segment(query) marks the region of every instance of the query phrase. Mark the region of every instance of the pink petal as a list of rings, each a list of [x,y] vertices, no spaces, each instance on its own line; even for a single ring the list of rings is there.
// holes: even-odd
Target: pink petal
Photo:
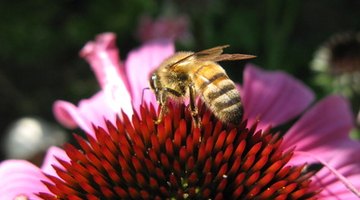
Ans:
[[[317,162],[321,160],[329,165],[346,178],[354,186],[358,189],[360,188],[360,153],[360,143],[353,141],[349,138],[349,133],[353,125],[352,113],[347,101],[343,98],[339,96],[329,96],[318,103],[303,115],[285,135],[283,144],[286,149],[296,145],[295,155],[288,164],[295,165],[305,163]],[[313,183],[324,189],[321,192],[322,199],[353,199],[356,197],[337,176],[332,173],[328,168],[325,167],[317,173]]]
[[[244,108],[244,118],[249,120],[249,126],[259,120],[258,128],[265,128],[270,125],[272,126],[276,126],[293,118],[303,112],[314,99],[314,94],[309,88],[299,81],[287,74],[279,71],[277,72],[268,72],[260,69],[253,65],[247,65],[247,66],[244,72],[244,81],[242,97]]]
[[[112,104],[114,100],[110,95],[102,90],[89,99],[85,99],[80,101],[78,107],[68,102],[59,100],[54,103],[53,108],[53,112],[57,120],[64,125],[70,128],[74,128],[74,125],[77,125],[86,132],[90,134],[93,134],[92,124],[96,126],[106,127],[103,119],[107,119],[114,123],[116,118],[116,115],[120,113],[120,109],[114,108]],[[124,108],[132,108],[128,104],[131,103],[126,101],[122,103],[125,105]],[[127,114],[131,114],[133,110],[124,110]]]
[[[120,63],[119,56],[119,52],[116,46],[116,35],[113,33],[102,33],[96,37],[95,41],[91,41],[86,44],[80,52],[80,56],[87,60],[90,64],[98,80],[101,87],[104,88],[108,84],[115,80],[120,79],[120,81],[126,80],[122,65]]]
[[[20,195],[27,196],[30,200],[36,199],[40,199],[35,194],[41,192],[51,193],[41,181],[42,180],[48,180],[44,175],[39,168],[29,162],[22,160],[5,160],[0,165],[0,195],[1,199],[6,200],[12,200],[16,197]]]
[[[350,139],[348,134],[354,125],[352,113],[347,101],[343,98],[339,96],[329,96],[318,103],[303,115],[285,135],[283,144],[287,147],[296,146],[298,151],[312,151],[319,149],[327,148],[338,145],[344,141],[349,141]]]
[[[323,163],[325,166],[311,178],[314,189],[320,189],[319,199],[329,199],[333,200],[344,199],[356,199],[360,197],[360,154],[358,153],[360,150],[360,142],[349,141],[338,144],[323,150],[323,151],[312,152],[296,151],[294,155],[288,164],[291,165],[301,165],[305,163]]]
[[[63,149],[54,146],[49,148],[44,159],[41,169],[45,174],[48,174],[56,177],[58,176],[55,171],[53,167],[53,165],[54,165],[60,168],[63,168],[56,158],[58,158],[69,163],[70,159],[67,155]]]
[[[124,72],[124,68],[122,66],[119,61],[119,54],[118,50],[116,46],[116,35],[113,33],[104,33],[97,36],[95,41],[88,42],[81,51],[80,55],[89,62],[97,78],[102,89],[105,93],[106,98],[105,99],[107,104],[109,104],[108,107],[112,108],[114,112],[120,112],[121,108],[126,113],[130,115],[132,114],[131,100],[131,96],[128,87],[127,79]]]
[[[142,93],[143,89],[149,87],[148,81],[151,74],[154,69],[159,66],[162,61],[174,53],[174,44],[169,41],[154,41],[146,44],[138,49],[131,51],[129,54],[125,64],[132,96],[132,102],[135,108],[139,107],[141,103],[142,97]],[[144,99],[148,102],[156,102],[154,95],[151,91],[145,91],[144,95]]]
[[[77,107],[71,103],[66,101],[61,100],[57,100],[53,105],[53,112],[55,117],[59,122],[60,123],[66,127],[71,129],[75,128],[79,126],[84,130],[87,132],[89,131],[88,128],[90,128],[89,125],[85,119],[81,116],[80,115]]]

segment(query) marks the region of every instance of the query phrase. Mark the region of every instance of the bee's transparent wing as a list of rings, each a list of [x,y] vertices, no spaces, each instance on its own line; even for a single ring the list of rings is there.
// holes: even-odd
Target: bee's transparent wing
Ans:
[[[223,61],[229,60],[227,61],[236,60],[241,60],[254,58],[257,56],[242,54],[221,54],[223,53],[223,49],[228,47],[231,45],[220,45],[222,46],[218,46],[208,49],[207,49],[197,52],[185,57],[170,65],[170,67],[174,67],[180,63],[181,63],[192,57],[196,57],[196,60],[201,61],[212,61],[216,62]]]
[[[195,53],[191,56],[196,56],[197,60],[206,61],[212,61],[217,62],[222,61],[241,60],[255,58],[256,56],[244,54],[221,54],[223,53],[223,49],[229,47],[229,45],[221,45],[223,46],[219,46],[201,51]]]
[[[221,45],[223,46],[219,46],[204,50],[195,53],[191,56],[195,56],[197,60],[204,61],[213,61],[213,60],[223,54],[223,49],[228,47],[231,45]]]
[[[176,62],[171,64],[169,67],[170,68],[176,67],[179,64],[186,61],[191,58],[195,56],[197,60],[205,61],[206,60],[212,60],[221,55],[223,51],[224,48],[229,47],[229,45],[221,45],[223,46],[219,46],[208,49],[193,53],[181,59]]]
[[[223,61],[241,60],[251,59],[257,57],[253,55],[243,54],[222,54],[220,55],[219,55],[213,58],[212,61],[216,62]]]

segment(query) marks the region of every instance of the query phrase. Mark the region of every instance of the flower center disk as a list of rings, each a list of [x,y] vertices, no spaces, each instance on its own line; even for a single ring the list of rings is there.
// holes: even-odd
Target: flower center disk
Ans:
[[[246,120],[237,126],[231,127],[223,124],[211,114],[202,103],[198,104],[201,120],[201,128],[195,128],[189,109],[183,105],[168,105],[169,111],[160,124],[155,125],[156,111],[152,106],[145,106],[140,108],[140,115],[135,113],[130,120],[125,114],[113,124],[106,122],[106,128],[95,127],[96,138],[89,135],[85,139],[75,134],[79,148],[67,143],[64,148],[71,161],[67,162],[59,160],[64,169],[54,167],[60,178],[49,176],[50,182],[43,182],[53,194],[40,193],[39,196],[46,199],[179,199],[314,199],[317,192],[310,187],[311,172],[304,172],[304,166],[288,166],[287,162],[292,158],[292,151],[283,152],[280,147],[283,139],[277,134],[272,134],[268,131],[256,131],[256,124],[251,128],[246,128]]]

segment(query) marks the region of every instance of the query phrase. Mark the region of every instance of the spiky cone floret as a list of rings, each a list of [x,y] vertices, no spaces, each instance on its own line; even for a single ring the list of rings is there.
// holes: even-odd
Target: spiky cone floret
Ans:
[[[303,166],[286,166],[287,162],[292,158],[292,151],[282,152],[281,148],[282,138],[277,134],[272,134],[269,130],[262,132],[256,130],[256,126],[246,129],[246,120],[237,126],[225,126],[208,111],[205,106],[199,103],[199,112],[201,119],[201,128],[194,128],[190,111],[183,105],[169,105],[169,111],[160,124],[155,125],[156,112],[153,106],[140,107],[140,116],[135,113],[131,120],[123,113],[123,120],[117,119],[115,124],[106,121],[107,130],[101,127],[95,127],[96,139],[87,134],[86,139],[74,134],[78,144],[79,148],[67,143],[64,148],[71,161],[67,162],[58,159],[65,169],[55,168],[59,178],[48,175],[50,182],[43,182],[53,194],[42,193],[38,194],[41,198],[48,199],[182,199],[315,199],[317,192],[311,186],[310,173],[304,173]]]

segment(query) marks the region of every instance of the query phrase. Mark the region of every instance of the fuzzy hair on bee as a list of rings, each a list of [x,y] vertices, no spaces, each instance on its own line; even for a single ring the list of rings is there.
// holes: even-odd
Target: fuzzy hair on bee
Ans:
[[[159,117],[156,121],[158,123],[162,121],[163,116],[167,111],[166,104],[169,99],[182,100],[187,97],[190,98],[190,107],[194,122],[197,127],[201,126],[195,101],[198,96],[204,101],[206,105],[214,114],[221,121],[228,124],[230,123],[235,124],[240,122],[242,118],[242,107],[240,95],[234,83],[228,76],[225,71],[217,62],[231,60],[241,60],[254,58],[256,56],[243,54],[223,54],[223,49],[230,45],[223,45],[197,52],[178,52],[166,59],[154,70],[149,79],[150,87],[154,92],[160,107]]]

